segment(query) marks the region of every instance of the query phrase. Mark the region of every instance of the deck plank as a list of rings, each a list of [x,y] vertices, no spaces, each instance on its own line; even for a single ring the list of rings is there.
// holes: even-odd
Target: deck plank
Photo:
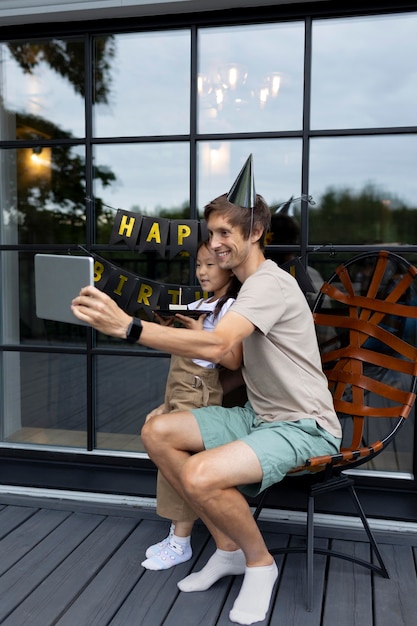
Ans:
[[[277,626],[282,624],[282,615],[286,616],[287,623],[296,626],[318,626],[320,622],[325,572],[326,558],[320,555],[314,555],[314,571],[313,604],[311,612],[306,610],[307,600],[306,557],[305,552],[287,554],[283,562],[277,595],[272,609],[271,626]],[[301,547],[305,545],[305,537],[294,535],[288,544],[292,547]],[[316,541],[317,547],[326,548],[329,540],[321,538]]]
[[[94,530],[87,535],[84,540],[69,552],[66,557],[17,608],[4,623],[9,626],[14,626],[18,624],[31,624],[31,626],[45,626],[45,624],[55,624],[57,620],[71,605],[88,583],[97,576],[114,552],[126,539],[130,534],[135,525],[135,520],[122,517],[105,518],[105,520],[95,526]],[[79,624],[82,622],[72,622]],[[93,623],[89,621],[84,623]]]
[[[0,511],[0,540],[13,530],[25,522],[25,520],[29,518],[36,513],[37,509],[32,507],[8,506]]]
[[[380,626],[392,626],[392,624],[408,626],[414,626],[417,622],[416,564],[412,551],[406,546],[382,545],[381,552],[389,574],[389,580],[376,576],[374,580],[374,605],[375,625]]]
[[[56,579],[58,585],[62,582],[59,576],[60,565],[91,534],[96,527],[104,521],[103,517],[78,513],[68,517],[59,527],[55,529],[42,541],[38,544],[0,578],[0,593],[2,600],[0,607],[0,622],[12,626],[29,623],[33,625],[38,622],[40,626],[46,626],[49,621],[37,622],[35,615],[42,606],[35,607],[33,616],[28,617],[25,611],[26,605],[31,603],[27,598],[33,594],[37,594],[45,579],[49,576]],[[74,574],[80,576],[79,563],[75,563]],[[54,608],[57,598],[52,596],[50,606]],[[71,599],[69,588],[66,592],[69,601]]]
[[[111,626],[125,626],[130,623],[134,624],[138,623],[142,626],[154,626],[158,624],[169,624],[172,620],[171,608],[177,606],[177,602],[181,595],[191,595],[189,594],[181,594],[177,586],[178,581],[185,577],[192,571],[200,568],[199,564],[204,553],[208,538],[208,533],[200,524],[194,528],[192,539],[193,555],[190,560],[176,567],[162,572],[146,571],[138,584],[132,592],[126,603],[111,622]],[[187,616],[192,608],[188,607],[186,614],[180,614],[181,620],[175,624],[186,624]],[[133,615],[137,621],[129,621]],[[209,551],[210,555],[214,548],[210,547]],[[161,539],[161,534],[156,538]],[[163,596],[164,601],[160,602]]]
[[[226,577],[204,593],[181,593],[176,585],[180,579],[204,566],[214,549],[214,544],[203,524],[197,523],[193,531],[193,555],[190,561],[162,573],[143,570],[141,563],[147,546],[160,540],[167,532],[168,524],[148,508],[112,507],[73,502],[52,504],[40,499],[20,497],[19,503],[4,501],[0,503],[0,595],[0,623],[11,626],[176,626],[230,626],[229,613],[241,586],[242,576]],[[306,611],[306,574],[304,553],[279,554],[275,557],[280,570],[267,618],[258,626],[335,626],[415,626],[417,611],[417,533],[385,533],[376,535],[390,575],[387,580],[367,569],[342,559],[316,554],[314,558],[314,604],[311,612]],[[318,529],[316,545],[327,546],[365,558],[371,553],[363,534],[351,528],[344,531],[327,527]],[[280,523],[260,523],[268,547],[300,546],[304,543],[303,528]]]
[[[329,563],[326,599],[323,617],[323,625],[328,626],[342,623],[348,626],[368,626],[373,623],[372,610],[372,572],[368,569],[340,558],[330,557]],[[342,553],[346,553],[358,558],[369,561],[371,551],[368,544],[354,541],[339,541],[332,541],[332,549]]]
[[[1,544],[0,577],[9,569],[33,549],[39,543],[43,540],[71,514],[70,512],[60,511],[39,510],[20,525],[3,538]]]

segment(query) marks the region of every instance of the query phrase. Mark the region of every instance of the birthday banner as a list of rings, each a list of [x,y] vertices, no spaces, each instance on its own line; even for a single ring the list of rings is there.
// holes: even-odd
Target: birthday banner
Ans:
[[[189,252],[191,256],[196,256],[198,241],[207,239],[207,229],[205,221],[193,220],[173,220],[162,218],[150,217],[119,209],[116,215],[110,240],[110,244],[123,242],[133,251],[139,245],[139,253],[155,249],[163,258],[169,241],[170,259],[174,258],[180,251]]]
[[[94,283],[96,287],[111,297],[124,311],[133,316],[137,316],[140,310],[144,310],[150,319],[152,319],[152,311],[158,308],[169,308],[169,304],[179,304],[181,293],[181,304],[187,304],[203,297],[207,298],[209,294],[201,290],[201,286],[183,286],[159,283],[136,275],[118,267],[94,253],[89,253],[94,259]]]

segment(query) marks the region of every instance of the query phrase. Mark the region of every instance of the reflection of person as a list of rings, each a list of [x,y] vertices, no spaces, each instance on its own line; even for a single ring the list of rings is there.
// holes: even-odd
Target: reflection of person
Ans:
[[[146,420],[165,413],[211,405],[222,404],[223,392],[219,377],[219,368],[213,363],[206,360],[185,358],[172,355],[166,386],[164,403],[149,413]],[[192,555],[191,540],[191,532],[196,516],[192,510],[170,485],[159,471],[157,481],[157,511],[160,516],[172,520],[168,536],[161,542],[149,547],[146,552],[146,559],[141,565],[148,569],[157,570],[167,569],[190,559]],[[189,309],[211,311],[210,315],[202,315],[197,321],[179,314],[176,319],[181,319],[184,325],[191,329],[201,328],[211,332],[233,303],[238,291],[240,284],[231,270],[221,269],[213,252],[206,243],[201,243],[197,252],[196,269],[196,276],[203,290],[213,294],[207,299],[200,299],[187,305]],[[220,364],[237,370],[241,363],[241,345],[237,345]]]
[[[242,284],[235,302],[212,332],[189,330],[185,344],[183,330],[133,321],[107,295],[92,287],[83,288],[73,302],[72,310],[77,317],[103,332],[121,339],[135,335],[139,344],[188,357],[196,357],[218,362],[237,344],[243,341],[243,372],[249,400],[245,407],[208,407],[151,418],[142,428],[142,438],[149,455],[173,487],[192,507],[209,529],[218,548],[202,570],[191,574],[177,584],[185,592],[205,590],[225,575],[245,574],[242,586],[229,615],[231,622],[250,624],[265,619],[277,574],[276,563],[267,548],[245,497],[254,495],[283,478],[289,470],[301,464],[310,456],[334,453],[339,449],[341,431],[321,363],[311,312],[303,294],[292,276],[263,255],[263,239],[270,222],[270,210],[261,196],[255,194],[252,173],[252,160],[250,156],[231,190],[206,206],[204,214],[210,235],[210,244],[222,268],[232,270]]]
[[[278,211],[271,216],[271,224],[270,231],[267,236],[267,241],[268,245],[294,245],[299,244],[300,236],[300,227],[298,221],[287,213],[283,211]],[[311,266],[307,266],[307,273],[315,289],[315,292],[307,292],[306,296],[311,306],[312,305],[324,281],[320,273]],[[280,265],[295,258],[294,252],[288,251],[284,251],[280,252],[276,251],[269,251],[267,256]]]

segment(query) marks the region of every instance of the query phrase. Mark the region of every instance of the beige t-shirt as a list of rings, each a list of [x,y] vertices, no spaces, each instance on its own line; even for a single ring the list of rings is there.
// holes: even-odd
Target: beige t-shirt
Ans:
[[[320,426],[336,437],[341,437],[341,427],[333,406],[333,401],[322,367],[312,314],[305,297],[293,277],[270,260],[266,260],[243,284],[236,300],[230,310],[241,315],[250,321],[257,328],[243,343],[243,375],[247,388],[248,398],[259,419],[263,421],[295,421],[307,418],[314,418]]]

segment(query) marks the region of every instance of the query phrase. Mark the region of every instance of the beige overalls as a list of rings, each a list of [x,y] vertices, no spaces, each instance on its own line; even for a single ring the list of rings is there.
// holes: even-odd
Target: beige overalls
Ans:
[[[172,412],[192,409],[212,405],[221,405],[223,396],[222,387],[219,380],[219,368],[205,368],[195,363],[190,359],[172,355],[166,386],[165,403],[168,411]],[[157,513],[162,517],[177,521],[188,522],[196,521],[197,517],[193,511],[169,484],[159,471],[157,477]]]

